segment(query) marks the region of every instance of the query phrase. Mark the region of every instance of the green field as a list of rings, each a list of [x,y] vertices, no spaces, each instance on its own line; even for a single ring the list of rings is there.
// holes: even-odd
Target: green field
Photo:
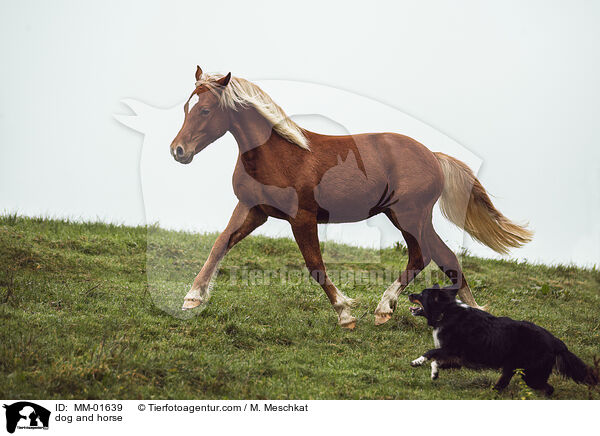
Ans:
[[[373,326],[373,312],[388,283],[377,279],[377,271],[397,271],[407,263],[406,251],[401,245],[380,252],[327,243],[326,256],[339,260],[329,268],[347,273],[333,279],[343,292],[357,300],[354,315],[360,318],[355,331],[344,331],[336,325],[336,317],[320,287],[306,279],[301,255],[292,240],[251,237],[238,244],[224,260],[208,306],[182,320],[160,309],[162,292],[167,305],[180,304],[216,236],[90,223],[72,223],[7,215],[0,219],[0,397],[10,399],[188,399],[497,399],[544,398],[514,378],[507,390],[498,395],[490,388],[499,375],[496,371],[442,370],[439,381],[431,382],[428,367],[411,368],[409,362],[434,345],[424,319],[410,316],[407,299],[402,296],[392,320],[380,327]],[[569,348],[590,364],[600,353],[600,271],[566,266],[552,267],[463,256],[462,263],[477,300],[495,314],[534,321],[565,341]],[[553,374],[554,399],[599,399],[599,393]],[[407,289],[412,292],[444,279],[431,264],[419,280]],[[296,273],[302,280],[263,279],[256,271],[278,271],[282,268]],[[232,281],[232,271],[246,271],[252,282]],[[147,265],[147,252],[156,260]],[[356,259],[368,259],[372,263],[357,263]]]

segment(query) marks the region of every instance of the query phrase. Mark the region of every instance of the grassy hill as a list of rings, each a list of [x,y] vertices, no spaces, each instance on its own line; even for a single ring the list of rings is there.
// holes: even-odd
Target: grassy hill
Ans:
[[[208,306],[181,319],[160,308],[178,306],[203,262],[216,234],[201,235],[91,223],[85,224],[4,215],[0,220],[0,397],[19,399],[83,398],[88,399],[194,398],[265,399],[482,399],[543,398],[515,379],[502,395],[490,390],[499,375],[496,371],[443,370],[438,381],[430,381],[428,367],[411,368],[409,362],[432,346],[431,333],[423,318],[411,317],[407,300],[402,296],[392,320],[380,327],[373,326],[373,312],[387,284],[380,271],[399,271],[407,261],[403,246],[379,252],[327,243],[327,256],[338,260],[330,269],[343,272],[333,279],[343,292],[359,301],[353,313],[360,318],[356,331],[344,331],[336,325],[336,317],[321,288],[306,279],[302,258],[293,240],[250,237],[234,248],[223,263]],[[492,314],[530,320],[549,329],[589,364],[600,351],[600,271],[561,266],[552,267],[463,256],[462,263],[478,303],[487,305]],[[554,399],[600,398],[598,393],[553,374],[549,382],[555,386]],[[444,282],[433,264],[409,290],[418,290],[435,282]],[[282,280],[276,274],[283,268],[298,280]],[[371,263],[354,262],[366,259]]]

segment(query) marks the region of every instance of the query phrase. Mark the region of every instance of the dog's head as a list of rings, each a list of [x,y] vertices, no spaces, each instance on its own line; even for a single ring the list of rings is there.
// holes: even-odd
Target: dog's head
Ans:
[[[445,311],[450,307],[456,305],[455,299],[458,289],[454,286],[444,288],[440,288],[439,285],[434,285],[433,287],[425,289],[419,294],[409,294],[409,301],[418,305],[414,307],[410,307],[411,314],[414,316],[423,316],[428,320],[428,324],[434,326],[441,320]]]

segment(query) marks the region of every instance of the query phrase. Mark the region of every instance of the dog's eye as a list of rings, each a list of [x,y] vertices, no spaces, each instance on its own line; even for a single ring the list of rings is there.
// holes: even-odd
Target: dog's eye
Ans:
[[[201,114],[205,116],[209,114],[210,112],[210,110],[206,108],[202,108],[201,110]]]

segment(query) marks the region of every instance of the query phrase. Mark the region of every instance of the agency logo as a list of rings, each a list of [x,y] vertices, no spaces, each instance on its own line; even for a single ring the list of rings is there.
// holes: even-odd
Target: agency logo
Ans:
[[[6,410],[6,428],[9,433],[14,433],[16,429],[48,429],[50,414],[51,412],[45,408],[34,403],[25,401],[21,401],[8,405],[2,405]]]

